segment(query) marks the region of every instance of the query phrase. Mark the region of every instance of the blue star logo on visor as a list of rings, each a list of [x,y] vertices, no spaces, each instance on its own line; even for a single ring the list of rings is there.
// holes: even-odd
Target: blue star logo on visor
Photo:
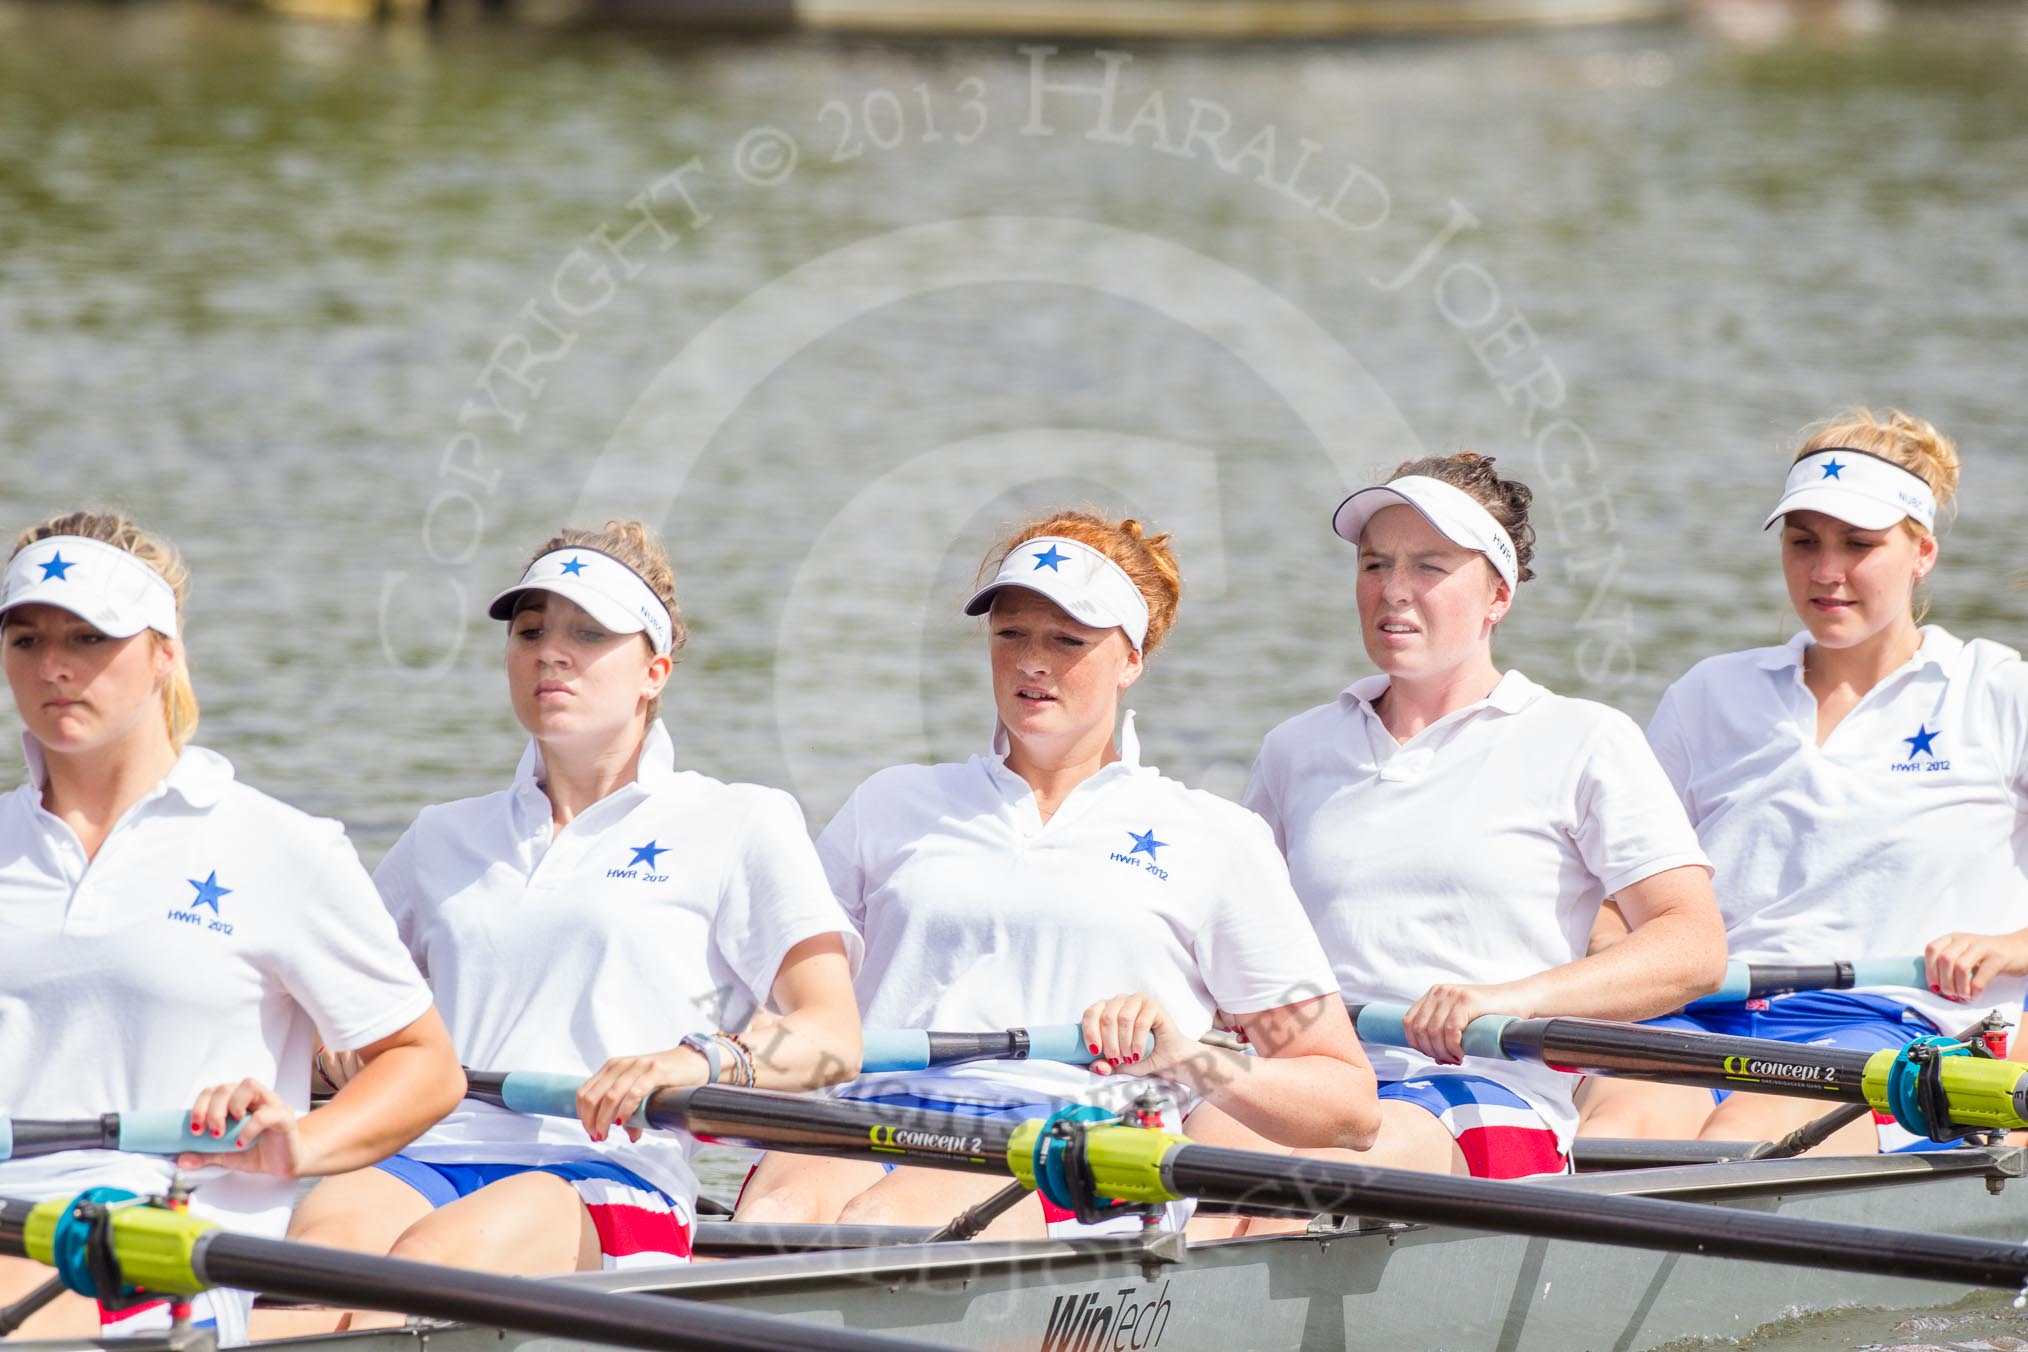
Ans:
[[[1045,551],[1037,552],[1034,556],[1036,561],[1034,566],[1036,570],[1046,567],[1054,571],[1060,571],[1059,565],[1063,562],[1068,560],[1070,556],[1058,552],[1056,548],[1052,543]]]
[[[1129,854],[1146,853],[1152,861],[1157,858],[1157,851],[1170,843],[1156,839],[1152,828],[1142,833],[1127,832],[1135,843]]]
[[[1919,724],[1918,734],[1901,740],[1911,746],[1907,759],[1912,760],[1920,753],[1935,759],[1935,754],[1931,745],[1940,732],[1927,730],[1926,724]]]
[[[660,847],[652,840],[645,845],[638,847],[626,847],[633,851],[633,856],[628,866],[645,865],[652,870],[656,865],[656,860],[660,853],[668,852],[668,847]]]
[[[561,569],[563,575],[575,576],[581,574],[584,568],[583,562],[578,557],[574,557],[562,564]]]
[[[1846,466],[1833,459],[1822,463],[1822,477],[1826,479],[1841,479],[1841,472]]]
[[[60,550],[52,554],[49,560],[43,562],[39,565],[43,570],[42,580],[67,580],[67,571],[75,565],[75,561],[62,560]]]
[[[205,880],[186,880],[189,885],[196,889],[196,897],[191,903],[191,910],[200,907],[210,907],[216,916],[219,911],[218,901],[224,896],[229,894],[234,890],[219,886],[214,869]]]

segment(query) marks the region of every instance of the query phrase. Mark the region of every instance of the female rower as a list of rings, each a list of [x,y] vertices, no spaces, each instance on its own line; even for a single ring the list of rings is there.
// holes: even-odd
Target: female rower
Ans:
[[[526,1117],[469,1101],[396,1158],[322,1183],[300,1207],[291,1234],[300,1239],[518,1275],[687,1260],[697,1184],[688,1134],[615,1131],[654,1088],[720,1082],[798,1091],[845,1078],[858,1070],[859,1030],[850,981],[860,942],[830,894],[795,802],[784,792],[678,771],[658,703],[685,635],[667,556],[639,522],[613,521],[600,531],[566,530],[540,547],[519,581],[492,599],[489,614],[508,623],[506,671],[513,710],[532,739],[508,788],[425,809],[383,862],[375,878],[409,948],[433,987],[467,1066],[585,1074],[577,1123]],[[780,1017],[762,1034],[738,1035],[757,1011],[771,1002]]]
[[[0,800],[0,1113],[39,1120],[189,1107],[189,1128],[242,1143],[240,1151],[162,1159],[87,1150],[0,1164],[0,1196],[57,1198],[105,1185],[147,1195],[164,1192],[176,1167],[196,1171],[192,1210],[233,1229],[280,1235],[297,1177],[360,1168],[394,1151],[455,1104],[463,1083],[443,1025],[338,822],[311,818],[237,781],[225,757],[187,744],[199,717],[181,640],[187,571],[176,551],[119,515],[77,513],[43,521],[18,538],[0,592],[0,649],[23,735],[28,781]],[[317,1042],[355,1052],[361,1071],[328,1105],[309,1112],[309,1063]],[[26,1336],[97,1336],[102,1312],[68,1294],[26,1322]],[[223,1343],[245,1341],[249,1296],[214,1290],[197,1303]],[[50,1271],[23,1259],[0,1258],[0,1305],[42,1284]],[[123,1332],[168,1326],[165,1305],[103,1313],[103,1326]]]
[[[1927,988],[1804,993],[1706,1008],[1656,1021],[1663,1026],[1870,1050],[1898,1047],[1921,1035],[1957,1031],[1990,1005],[2018,1013],[2028,974],[2028,886],[2020,847],[2028,795],[2028,669],[2013,650],[1983,639],[1965,641],[1921,620],[1917,591],[1940,557],[1934,521],[1956,489],[1960,462],[1951,441],[1926,421],[1892,410],[1884,420],[1858,408],[1812,428],[1764,525],[1780,525],[1781,568],[1802,630],[1787,643],[1703,660],[1665,693],[1648,733],[1717,869],[1733,957],[1750,962],[1810,962],[1924,953]],[[1598,1080],[1587,1088],[1586,1134],[1765,1139],[1785,1134],[1821,1111],[1809,1101],[1754,1094],[1713,1095],[1705,1090]],[[1827,1153],[1869,1153],[1918,1141],[1896,1126],[1861,1120],[1827,1141]]]
[[[1359,490],[1337,508],[1334,530],[1358,546],[1357,606],[1363,645],[1380,674],[1354,681],[1337,699],[1286,721],[1265,738],[1245,800],[1271,825],[1348,1002],[1406,1003],[1408,1049],[1372,1050],[1380,1085],[1382,1131],[1364,1163],[1510,1178],[1563,1170],[1576,1121],[1571,1076],[1547,1067],[1464,1056],[1461,1033],[1477,1015],[1645,1017],[1715,989],[1725,966],[1722,932],[1703,856],[1666,779],[1630,719],[1594,702],[1558,696],[1493,660],[1492,640],[1519,583],[1531,577],[1530,490],[1496,474],[1492,459],[1464,453],[1403,463],[1385,485]],[[1605,897],[1616,896],[1635,928],[1617,949],[1586,957],[1586,937]],[[1192,1125],[1195,1139],[1222,1144],[1251,1144],[1214,1118]]]
[[[1295,1145],[1368,1146],[1376,1126],[1372,1079],[1319,948],[1264,828],[1248,813],[1141,765],[1130,711],[1115,743],[1121,694],[1137,680],[1175,618],[1182,582],[1165,534],[1146,538],[1138,522],[1063,511],[1024,524],[987,555],[994,575],[966,602],[966,614],[988,614],[991,674],[998,724],[992,752],[958,763],[888,768],[863,783],[821,836],[818,847],[836,894],[865,936],[869,954],[857,986],[868,1027],[982,1031],[1032,1024],[1080,1022],[1094,1059],[1088,1067],[1011,1061],[862,1079],[844,1090],[848,1097],[1018,1121],[1078,1100],[1124,1109],[1150,1084],[1212,1103],[1267,1137]],[[933,1170],[769,1154],[748,1183],[740,1218],[916,1224],[940,1222],[998,1189],[994,1183]],[[1266,1055],[1252,1059],[1199,1043],[1219,1006],[1232,1011]],[[1032,1198],[994,1223],[991,1237],[1035,1236],[1065,1217]]]

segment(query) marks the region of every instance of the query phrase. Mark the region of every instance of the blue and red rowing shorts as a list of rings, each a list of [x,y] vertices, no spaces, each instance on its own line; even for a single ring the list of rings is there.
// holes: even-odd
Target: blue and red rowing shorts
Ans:
[[[572,1185],[586,1209],[598,1235],[605,1268],[612,1269],[689,1262],[692,1250],[691,1226],[686,1211],[670,1196],[621,1166],[599,1159],[550,1164],[424,1162],[399,1153],[374,1166],[405,1182],[437,1208],[503,1179],[532,1171],[553,1175]]]
[[[1555,1133],[1535,1107],[1509,1088],[1480,1076],[1444,1073],[1379,1084],[1379,1099],[1407,1101],[1435,1116],[1455,1140],[1474,1178],[1507,1179],[1568,1172],[1569,1164]]]

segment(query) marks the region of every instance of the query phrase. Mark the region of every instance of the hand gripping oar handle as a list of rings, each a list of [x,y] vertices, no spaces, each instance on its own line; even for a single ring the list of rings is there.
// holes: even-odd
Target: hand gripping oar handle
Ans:
[[[97,1221],[123,1284],[171,1296],[186,1296],[219,1285],[330,1305],[395,1310],[459,1322],[499,1326],[576,1342],[587,1341],[659,1352],[765,1352],[769,1349],[809,1349],[813,1352],[935,1352],[936,1345],[908,1338],[805,1323],[799,1320],[686,1299],[600,1291],[237,1234],[187,1213],[142,1204],[111,1208]],[[77,1254],[57,1252],[94,1241],[83,1226],[64,1222],[74,1203],[64,1199],[34,1204],[0,1200],[0,1252],[76,1269]]]
[[[576,1095],[585,1077],[541,1072],[488,1072],[468,1070],[466,1097],[528,1115],[570,1118],[578,1118]],[[636,1128],[648,1128],[644,1102],[628,1119],[625,1125]]]
[[[185,1153],[226,1153],[239,1149],[236,1130],[228,1130],[221,1138],[191,1129],[189,1110],[164,1112],[110,1113],[94,1118],[67,1120],[37,1120],[0,1117],[0,1160],[22,1159],[75,1150],[100,1149],[169,1156]]]
[[[1504,1016],[1483,1016],[1467,1026],[1463,1037],[1468,1054],[1541,1063],[1563,1070],[1684,1085],[1860,1103],[1893,1115],[1912,1131],[1933,1135],[1928,1124],[1914,1125],[1892,1091],[1908,1049],[1875,1052],[1743,1038],[1570,1017],[1522,1020]],[[2028,1124],[2028,1066],[2011,1061],[1954,1055],[1937,1060],[1932,1073],[1950,1125],[2014,1130]],[[1404,1045],[1402,1005],[1367,1005],[1353,1010],[1360,1037],[1378,1044]]]
[[[1096,1059],[1078,1024],[1059,1024],[977,1033],[900,1029],[867,1029],[862,1036],[862,1074],[905,1072],[986,1060],[1027,1060],[1082,1065]],[[1143,1053],[1153,1052],[1153,1035],[1146,1040]]]
[[[1796,965],[1728,962],[1725,979],[1717,991],[1686,1006],[1692,1009],[1803,991],[1890,987],[1921,989],[1926,986],[1923,958],[1911,957]]]

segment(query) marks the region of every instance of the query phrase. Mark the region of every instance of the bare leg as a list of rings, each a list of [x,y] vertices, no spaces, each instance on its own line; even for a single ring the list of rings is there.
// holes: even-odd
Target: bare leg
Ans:
[[[827,1159],[774,1150],[764,1155],[742,1190],[734,1218],[741,1222],[786,1223],[828,1223],[837,1220],[844,1207],[860,1193],[880,1182],[885,1175],[881,1165],[857,1161]]]
[[[1702,1139],[1759,1141],[1778,1138],[1831,1110],[1837,1104],[1790,1097],[1736,1092],[1712,1112],[1701,1133]],[[1879,1152],[1878,1129],[1869,1113],[1835,1133],[1821,1145],[1805,1153],[1811,1155],[1873,1155]]]
[[[1695,1139],[1714,1110],[1710,1091],[1702,1088],[1593,1077],[1586,1080],[1577,1095],[1580,1112],[1579,1136],[1588,1137],[1661,1139]]]
[[[535,1276],[599,1268],[603,1262],[596,1229],[576,1190],[565,1180],[548,1173],[530,1172],[510,1176],[435,1210],[405,1230],[389,1251],[393,1257],[515,1276]]]
[[[100,1331],[98,1310],[94,1303],[70,1292],[66,1292],[26,1321],[22,1328],[9,1336],[16,1339],[55,1338],[96,1338]],[[0,1257],[0,1304],[9,1304],[25,1297],[55,1275],[54,1269],[26,1258]]]
[[[957,1174],[948,1171],[914,1167],[899,1167],[851,1199],[838,1216],[840,1223],[855,1224],[940,1226],[963,1210],[979,1203],[1004,1187],[1007,1179]],[[1039,1198],[1031,1196],[994,1220],[978,1237],[985,1239],[1044,1238],[1047,1232]]]
[[[1187,1133],[1196,1143],[1421,1172],[1463,1174],[1469,1172],[1464,1156],[1449,1132],[1435,1116],[1412,1103],[1401,1100],[1381,1100],[1381,1128],[1374,1146],[1362,1152],[1331,1148],[1291,1150],[1273,1144],[1210,1105],[1201,1105],[1188,1121]],[[1250,1217],[1229,1233],[1249,1236],[1301,1232],[1307,1227],[1307,1220]],[[1200,1234],[1195,1221],[1190,1228],[1191,1238],[1210,1238],[1227,1223],[1221,1218],[1207,1218],[1206,1228],[1213,1233]]]

